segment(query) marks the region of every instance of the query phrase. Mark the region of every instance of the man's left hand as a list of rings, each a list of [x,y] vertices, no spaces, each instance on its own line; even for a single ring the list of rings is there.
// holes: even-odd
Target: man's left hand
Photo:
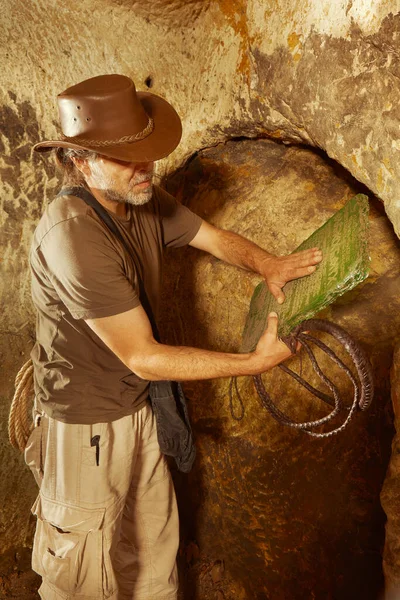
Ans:
[[[317,269],[316,265],[322,261],[322,252],[317,248],[313,248],[286,256],[280,257],[272,256],[265,259],[262,269],[260,273],[265,279],[269,290],[280,305],[284,302],[285,296],[282,290],[285,284],[292,280],[312,274]]]

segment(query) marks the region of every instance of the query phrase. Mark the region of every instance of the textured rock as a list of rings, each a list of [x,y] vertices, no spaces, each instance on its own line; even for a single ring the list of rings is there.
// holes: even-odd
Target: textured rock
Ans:
[[[238,379],[246,408],[245,418],[239,424],[230,416],[227,380],[187,384],[200,456],[189,484],[181,482],[181,511],[186,543],[199,545],[199,558],[195,559],[191,550],[186,565],[188,585],[187,598],[212,599],[217,587],[212,578],[216,561],[224,562],[225,570],[217,586],[229,600],[327,598],[344,600],[358,598],[375,600],[382,585],[381,553],[384,531],[384,516],[379,504],[379,495],[389,456],[391,436],[389,374],[393,345],[399,330],[400,252],[397,240],[377,201],[373,200],[370,214],[371,274],[367,281],[332,305],[323,316],[343,326],[361,342],[372,360],[377,388],[374,403],[366,413],[358,413],[346,431],[330,439],[316,440],[278,424],[261,407],[249,378]],[[313,152],[260,140],[255,142],[231,142],[201,153],[170,184],[171,189],[195,211],[214,224],[241,233],[275,253],[289,253],[361,188],[342,170]],[[237,350],[252,291],[259,279],[191,249],[182,252],[170,251],[168,258],[170,265],[165,305],[164,332],[170,342],[229,351]],[[327,409],[275,369],[264,380],[279,405],[299,422],[327,415]],[[323,359],[321,363],[343,388],[343,377]],[[307,364],[302,365],[305,376],[318,385]]]
[[[182,146],[165,164],[166,169],[203,147],[234,136],[271,135],[282,139],[299,141],[323,148],[385,201],[390,217],[398,228],[397,192],[399,169],[395,156],[399,146],[398,120],[399,62],[397,47],[399,32],[399,7],[396,0],[378,4],[372,0],[275,2],[238,0],[199,1],[164,0],[137,2],[122,0],[82,0],[78,5],[70,0],[61,3],[35,0],[28,5],[21,0],[5,0],[2,23],[0,54],[3,66],[0,104],[10,106],[9,91],[19,102],[28,103],[48,136],[55,134],[55,95],[68,85],[101,72],[121,72],[134,77],[140,90],[150,86],[155,93],[166,94],[184,118],[185,128]],[[31,131],[31,141],[38,141],[36,133]]]
[[[22,470],[21,460],[7,444],[5,424],[15,373],[26,358],[32,343],[34,317],[30,303],[27,255],[32,231],[45,203],[51,198],[58,182],[47,159],[31,155],[32,143],[56,135],[56,94],[77,81],[106,72],[119,72],[133,77],[138,88],[164,95],[174,104],[184,120],[184,134],[181,147],[158,167],[161,175],[172,171],[197,151],[230,138],[266,136],[321,147],[379,196],[396,228],[400,230],[398,202],[399,163],[396,159],[399,148],[399,61],[398,57],[399,7],[396,0],[377,3],[372,0],[273,2],[262,0],[97,0],[65,1],[47,0],[3,0],[0,33],[1,84],[0,91],[0,298],[2,313],[0,352],[2,363],[0,408],[2,419],[0,458],[7,487],[0,487],[1,555],[7,556],[28,544],[31,528],[28,508],[35,492],[29,473]],[[383,274],[375,283],[390,300],[395,286],[392,278]],[[251,285],[241,281],[243,314]],[[233,312],[227,327],[240,331],[240,317]],[[204,341],[213,341],[212,315]],[[322,216],[326,216],[328,197],[317,206]],[[316,211],[308,206],[308,194],[304,196],[302,210]],[[381,263],[384,274],[388,268],[383,247]],[[368,344],[380,326],[373,322]],[[288,248],[295,240],[284,229]],[[230,345],[233,338],[227,332],[223,341]],[[281,162],[276,158],[271,161],[279,172]],[[210,262],[209,271],[221,268]],[[258,201],[254,200],[252,210],[258,210]],[[243,232],[252,233],[251,224]],[[254,180],[247,185],[256,189]]]
[[[396,194],[400,173],[396,157],[399,143],[399,106],[396,100],[399,92],[399,66],[396,42],[399,35],[400,16],[389,15],[382,23],[381,28],[375,33],[366,34],[354,23],[345,39],[319,33],[313,30],[306,36],[295,34],[295,56],[292,49],[281,47],[271,55],[263,54],[262,49],[255,50],[261,98],[268,98],[268,103],[291,123],[296,123],[299,134],[306,142],[322,148],[332,157],[342,164],[360,181],[364,183],[384,201],[388,213],[399,234],[400,224]]]
[[[400,528],[399,522],[400,506],[400,449],[399,430],[400,408],[399,389],[400,391],[400,346],[397,346],[394,356],[391,378],[392,400],[394,412],[396,432],[392,445],[392,451],[391,458],[381,495],[381,502],[387,516],[385,547],[383,558],[383,562],[386,584],[385,600],[395,600],[400,597],[400,555],[399,550]]]
[[[51,194],[56,183],[50,163],[40,168],[41,160],[36,156],[31,159],[31,139],[39,134],[36,116],[28,102],[18,102],[10,94],[9,103],[0,113],[0,131],[7,153],[0,158],[1,198],[0,220],[1,224],[1,264],[0,291],[2,314],[0,333],[0,405],[1,439],[0,454],[2,479],[3,483],[0,487],[0,558],[1,572],[8,571],[10,567],[27,568],[30,561],[30,552],[25,548],[31,546],[33,520],[29,512],[37,490],[31,475],[25,468],[22,457],[8,443],[7,426],[8,412],[12,395],[15,376],[21,365],[28,359],[34,338],[34,317],[30,299],[30,287],[28,273],[28,248],[33,230],[41,212],[46,192]]]

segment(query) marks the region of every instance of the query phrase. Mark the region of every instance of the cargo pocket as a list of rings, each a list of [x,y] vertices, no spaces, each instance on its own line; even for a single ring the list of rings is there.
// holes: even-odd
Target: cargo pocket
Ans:
[[[35,535],[32,557],[32,569],[43,577],[44,583],[51,587],[62,597],[68,598],[72,595],[83,596],[87,599],[100,600],[108,598],[114,592],[114,579],[110,562],[107,558],[109,552],[104,546],[102,526],[106,509],[86,509],[67,505],[39,496],[31,511],[37,516],[37,527]]]

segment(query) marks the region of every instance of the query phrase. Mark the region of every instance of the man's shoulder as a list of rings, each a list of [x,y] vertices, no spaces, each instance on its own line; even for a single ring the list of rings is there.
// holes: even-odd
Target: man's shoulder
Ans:
[[[50,233],[53,235],[61,235],[64,230],[63,224],[69,224],[71,221],[78,222],[80,227],[85,228],[93,220],[92,215],[92,211],[81,198],[73,196],[56,196],[49,204],[42,215],[34,233],[33,246],[38,247],[46,236]]]
[[[169,192],[168,192],[163,188],[157,185],[153,185],[153,198],[154,198],[159,201],[161,200],[162,202],[163,198],[169,198],[167,199],[173,198]]]
[[[157,185],[153,185],[152,205],[152,209],[159,218],[165,216],[165,214],[176,208],[177,202],[175,198],[166,190]]]

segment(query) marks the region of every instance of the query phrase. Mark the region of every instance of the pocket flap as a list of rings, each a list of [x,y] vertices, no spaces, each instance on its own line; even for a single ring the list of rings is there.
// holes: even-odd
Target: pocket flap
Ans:
[[[58,501],[51,500],[39,495],[31,511],[40,519],[49,523],[54,526],[66,531],[87,532],[101,529],[105,512],[105,508],[93,509],[88,509],[64,504]]]

